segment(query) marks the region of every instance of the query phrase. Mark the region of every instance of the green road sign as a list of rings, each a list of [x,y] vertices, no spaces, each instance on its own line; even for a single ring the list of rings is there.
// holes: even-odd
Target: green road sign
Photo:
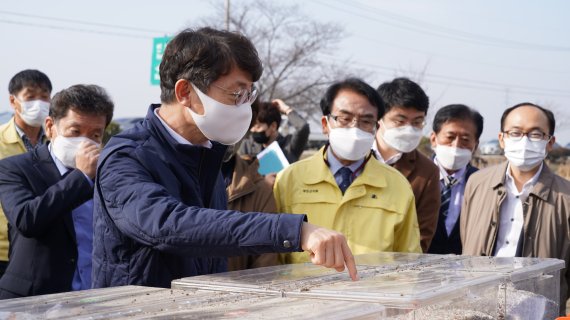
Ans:
[[[170,37],[162,37],[158,38],[153,38],[153,46],[151,66],[151,85],[160,85],[160,79],[159,68],[162,58],[164,52],[166,48],[167,43],[173,38]]]

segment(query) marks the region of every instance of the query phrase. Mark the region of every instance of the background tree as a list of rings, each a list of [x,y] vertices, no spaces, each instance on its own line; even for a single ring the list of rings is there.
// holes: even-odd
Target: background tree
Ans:
[[[316,119],[320,119],[319,102],[326,87],[335,81],[351,75],[365,78],[366,74],[360,70],[349,68],[349,61],[334,56],[335,49],[345,36],[343,27],[337,23],[317,21],[303,13],[297,5],[281,4],[270,1],[254,0],[250,1],[231,2],[229,20],[230,30],[240,32],[249,37],[257,48],[264,67],[263,75],[257,84],[260,91],[260,99],[266,101],[276,98],[281,99],[298,110]],[[202,25],[209,25],[219,28],[225,28],[226,9],[224,0],[211,3],[216,9],[216,15],[202,21]]]
[[[110,140],[110,138],[120,132],[121,132],[121,128],[119,124],[117,122],[113,121],[111,121],[107,127],[105,129],[104,135],[102,141],[104,146],[109,140]]]

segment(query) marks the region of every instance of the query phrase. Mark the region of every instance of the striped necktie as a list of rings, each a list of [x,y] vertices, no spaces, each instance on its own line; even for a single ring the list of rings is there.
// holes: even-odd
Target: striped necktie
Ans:
[[[451,196],[452,186],[448,184],[445,184],[443,190],[442,188],[441,197],[441,204],[439,212],[441,216],[447,217],[449,206]]]

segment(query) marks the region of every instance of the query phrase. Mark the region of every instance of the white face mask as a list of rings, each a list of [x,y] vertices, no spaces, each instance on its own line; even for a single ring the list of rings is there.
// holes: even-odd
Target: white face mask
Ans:
[[[417,148],[419,144],[422,137],[422,130],[409,125],[404,126],[400,127],[390,128],[386,128],[386,127],[382,120],[381,120],[384,131],[382,135],[383,140],[392,148],[399,152],[406,153],[410,152]]]
[[[20,115],[23,121],[28,125],[34,127],[41,127],[49,113],[50,103],[46,102],[42,100],[22,101],[18,100],[21,106],[21,110]]]
[[[65,137],[58,132],[58,134],[53,140],[51,148],[56,158],[62,162],[66,167],[71,168],[75,168],[76,164],[75,160],[80,144],[84,141],[100,146],[100,144],[86,137]]]
[[[547,140],[543,140],[535,142],[529,140],[525,135],[520,141],[513,141],[505,136],[503,140],[505,147],[504,149],[505,155],[511,165],[516,167],[523,172],[530,171],[542,162],[546,156],[546,146],[548,142]]]
[[[448,170],[455,171],[460,169],[464,167],[471,161],[472,155],[472,151],[468,149],[460,148],[437,144],[435,148],[436,158],[438,163],[444,168]]]
[[[193,83],[192,86],[196,92],[204,108],[204,114],[200,115],[196,113],[189,108],[188,109],[198,128],[204,135],[207,139],[219,142],[225,145],[231,145],[236,143],[243,138],[250,126],[252,116],[251,103],[246,103],[239,105],[227,105],[216,101],[199,90]]]
[[[374,133],[370,133],[362,130],[356,127],[348,128],[331,128],[327,119],[327,123],[329,130],[329,143],[335,155],[345,160],[354,161],[364,158],[371,149],[374,142]]]

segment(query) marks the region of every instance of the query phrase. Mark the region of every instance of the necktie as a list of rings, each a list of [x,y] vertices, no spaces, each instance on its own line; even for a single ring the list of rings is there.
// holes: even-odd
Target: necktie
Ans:
[[[342,167],[338,172],[340,173],[341,177],[341,181],[339,185],[339,187],[341,190],[343,194],[344,194],[346,190],[350,185],[351,184],[352,172],[348,167]]]
[[[451,185],[446,184],[442,190],[441,197],[440,215],[442,215],[445,217],[447,217],[451,195]]]
[[[444,184],[444,187],[441,192],[441,204],[439,212],[440,214],[440,218],[442,215],[445,219],[445,222],[447,222],[450,200],[451,200],[452,186],[456,184],[457,180],[455,178],[448,176],[447,183]],[[447,223],[444,224],[446,225],[446,230],[448,234],[448,236],[451,232],[447,230]]]

